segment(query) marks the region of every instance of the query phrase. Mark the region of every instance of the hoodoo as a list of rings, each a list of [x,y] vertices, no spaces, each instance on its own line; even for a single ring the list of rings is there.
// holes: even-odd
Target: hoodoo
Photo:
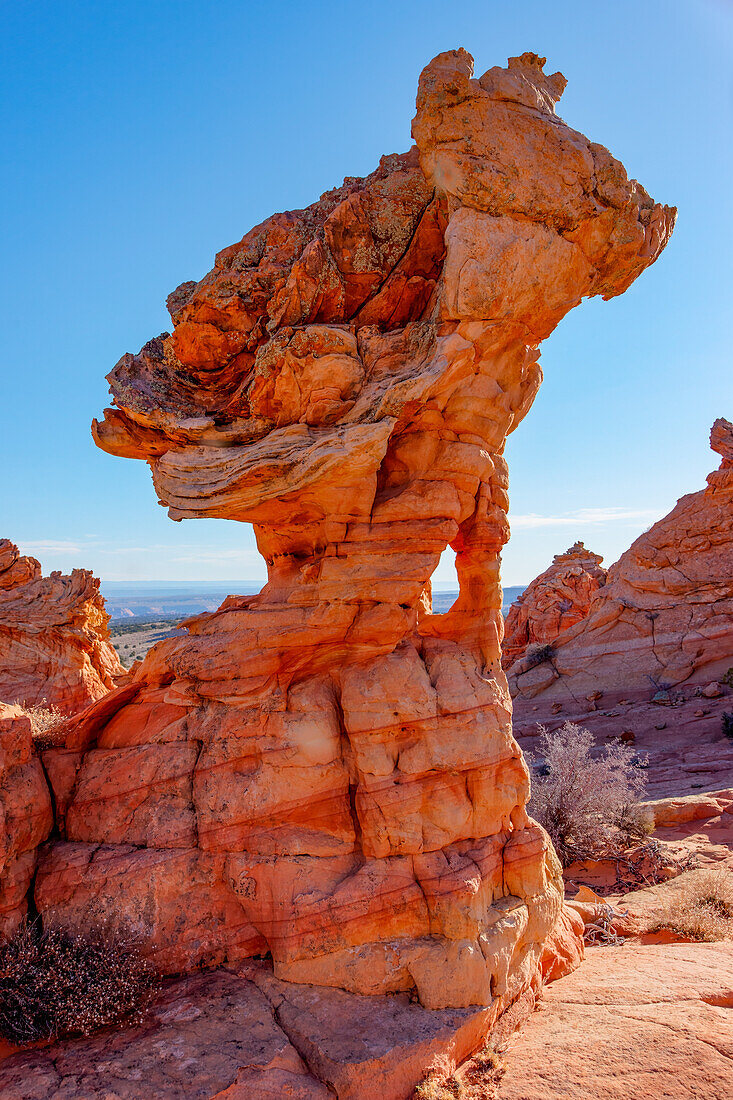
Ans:
[[[474,79],[471,55],[459,49],[435,57],[420,76],[411,150],[384,158],[366,179],[350,178],[307,209],[273,216],[221,253],[204,279],[182,284],[168,299],[174,329],[121,359],[109,378],[115,406],[94,427],[95,440],[109,453],[148,461],[158,496],[173,518],[222,517],[253,524],[269,580],[258,596],[230,596],[218,611],[188,622],[188,633],[156,644],[128,684],[87,711],[70,732],[67,748],[45,754],[64,831],[40,861],[35,903],[69,926],[83,925],[90,908],[135,927],[162,967],[176,971],[270,952],[278,977],[372,994],[409,989],[428,1007],[495,1004],[498,1009],[539,978],[543,949],[561,914],[563,888],[559,865],[543,831],[527,816],[528,772],[511,730],[511,701],[501,663],[500,551],[508,536],[505,439],[528,412],[540,384],[539,344],[584,296],[621,294],[658,256],[671,233],[675,211],[655,203],[606,150],[567,126],[554,112],[566,80],[543,72],[544,59],[527,53]],[[461,593],[449,612],[431,613],[429,581],[446,546],[454,548]]]
[[[75,569],[69,576],[53,571],[49,577],[42,577],[40,563],[34,558],[20,555],[17,546],[3,538],[0,542],[0,702],[32,705],[43,704],[56,707],[64,714],[73,714],[108,692],[125,672],[110,641],[109,620],[100,591],[100,581],[89,570]]]
[[[556,555],[548,569],[535,578],[510,608],[505,621],[505,631],[502,649],[502,664],[505,669],[524,656],[530,646],[536,647],[551,644],[564,631],[582,620],[588,613],[594,593],[605,584],[606,571],[601,565],[602,557],[585,548],[583,542],[577,542],[564,553]]]

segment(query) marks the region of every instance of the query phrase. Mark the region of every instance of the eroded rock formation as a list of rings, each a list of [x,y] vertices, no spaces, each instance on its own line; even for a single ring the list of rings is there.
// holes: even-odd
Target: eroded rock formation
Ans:
[[[657,205],[606,150],[569,128],[554,112],[566,80],[528,53],[473,80],[471,55],[460,49],[438,56],[421,74],[411,151],[384,157],[370,177],[348,180],[307,209],[273,216],[217,256],[215,268],[198,283],[185,283],[168,298],[175,329],[121,360],[109,378],[115,405],[93,429],[98,444],[110,453],[148,460],[159,498],[174,519],[213,515],[253,523],[269,582],[258,596],[231,596],[218,611],[189,621],[188,635],[163,641],[150,651],[129,685],[103,699],[73,726],[66,749],[45,754],[66,839],[48,848],[38,873],[36,903],[70,925],[84,925],[89,904],[135,926],[162,966],[175,971],[270,952],[279,977],[370,994],[413,990],[426,1007],[504,1004],[539,978],[543,949],[561,913],[562,878],[546,836],[527,816],[528,772],[511,730],[511,703],[499,657],[502,631],[499,553],[508,536],[505,439],[527,413],[541,381],[538,344],[584,295],[619,295],[662,251],[673,225],[674,210]],[[429,579],[447,545],[454,548],[461,593],[449,613],[431,614]]]
[[[36,868],[38,845],[49,836],[53,822],[51,800],[41,764],[33,750],[31,724],[19,707],[0,704],[0,940],[12,933],[27,912],[29,888]]]
[[[43,704],[57,707],[63,714],[72,714],[104,695],[125,672],[109,640],[108,617],[99,588],[99,581],[89,570],[75,569],[69,576],[54,571],[47,578],[42,577],[40,564],[35,558],[20,555],[17,546],[3,538],[0,542],[0,701],[30,705]]]
[[[513,696],[563,701],[582,700],[597,690],[609,696],[649,695],[688,682],[711,682],[724,675],[733,664],[733,424],[718,418],[711,431],[711,447],[722,457],[720,468],[708,476],[706,489],[682,497],[672,511],[638,538],[609,570],[606,584],[595,593],[587,618],[555,639],[552,659],[530,668],[525,657],[508,672]]]
[[[505,630],[502,648],[502,663],[505,670],[524,655],[529,646],[552,644],[559,634],[579,622],[587,615],[594,594],[606,581],[606,571],[601,565],[602,557],[585,548],[583,541],[578,541],[564,553],[556,555],[548,569],[535,578],[510,608],[505,621]]]

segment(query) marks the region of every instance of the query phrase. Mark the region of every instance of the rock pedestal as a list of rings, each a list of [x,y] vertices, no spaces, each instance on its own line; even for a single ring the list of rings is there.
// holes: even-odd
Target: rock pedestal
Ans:
[[[189,621],[187,635],[156,644],[129,684],[84,713],[62,750],[46,755],[65,834],[44,853],[35,902],[72,926],[83,926],[92,906],[137,929],[162,967],[176,971],[271,953],[276,977],[370,994],[408,991],[430,1008],[507,1003],[539,979],[543,949],[558,921],[562,899],[561,870],[543,831],[527,817],[528,772],[511,730],[511,702],[501,664],[500,551],[508,536],[505,439],[527,413],[541,381],[538,345],[585,295],[618,295],[659,255],[673,227],[674,211],[656,204],[607,151],[571,129],[554,113],[565,78],[544,75],[542,59],[528,53],[474,80],[471,56],[461,49],[438,56],[421,75],[410,152],[387,156],[366,179],[349,178],[306,210],[275,215],[218,255],[213,270],[197,283],[184,283],[168,298],[174,329],[122,359],[109,377],[115,405],[93,429],[97,443],[109,453],[148,461],[157,493],[174,520],[214,516],[252,523],[269,581],[258,596],[231,596],[217,612]],[[431,613],[430,578],[447,546],[454,549],[461,594],[446,615]]]

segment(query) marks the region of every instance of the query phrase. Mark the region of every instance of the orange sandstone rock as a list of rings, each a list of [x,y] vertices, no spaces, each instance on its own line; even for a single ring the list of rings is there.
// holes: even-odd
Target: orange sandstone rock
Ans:
[[[609,570],[606,584],[595,592],[587,617],[555,639],[553,660],[532,666],[526,657],[516,662],[508,672],[512,694],[521,698],[541,697],[541,702],[578,700],[597,690],[617,699],[634,693],[649,695],[687,682],[705,684],[724,676],[733,663],[733,424],[721,418],[712,426],[711,447],[722,457],[720,468],[709,475],[707,489],[682,497],[672,511],[638,538]]]
[[[583,619],[587,615],[593,594],[606,583],[606,570],[601,567],[602,557],[585,548],[583,542],[577,542],[564,553],[556,555],[550,567],[532,581],[511,607],[506,617],[502,656],[503,668],[508,668],[524,655],[530,645],[551,644],[564,631]]]
[[[97,580],[90,571],[75,569],[70,576],[55,572],[46,578],[42,577],[40,564],[33,558],[19,555],[17,547],[4,538],[0,543],[0,700],[31,705],[45,703],[68,715],[78,711],[107,692],[125,672],[109,639],[108,618]]]
[[[277,977],[364,993],[414,992],[426,1007],[508,1004],[550,972],[578,962],[568,919],[559,930],[557,966],[543,953],[561,912],[563,877],[545,833],[527,817],[528,772],[511,730],[511,703],[499,656],[502,631],[499,553],[508,536],[505,438],[528,412],[541,381],[538,344],[584,295],[616,295],[657,258],[672,229],[674,210],[657,205],[605,150],[568,127],[554,112],[565,79],[544,74],[542,60],[528,53],[473,80],[471,55],[461,49],[437,56],[420,77],[411,151],[384,157],[370,177],[347,180],[308,209],[273,216],[217,256],[214,269],[199,282],[182,284],[168,300],[175,329],[121,360],[109,377],[116,407],[92,427],[97,444],[112,454],[148,460],[157,494],[173,519],[213,516],[253,523],[269,582],[257,596],[230,596],[218,611],[188,621],[188,634],[156,644],[126,687],[95,704],[71,727],[65,748],[45,758],[63,812],[64,840],[47,848],[37,877],[36,904],[74,927],[83,926],[90,903],[135,928],[164,967],[174,971],[270,951]],[[449,613],[431,614],[430,577],[448,544],[456,551],[460,593]]]
[[[42,766],[33,749],[30,721],[17,706],[0,704],[0,940],[12,933],[27,912],[27,896],[36,868],[38,846],[50,833],[53,822],[51,801]]]

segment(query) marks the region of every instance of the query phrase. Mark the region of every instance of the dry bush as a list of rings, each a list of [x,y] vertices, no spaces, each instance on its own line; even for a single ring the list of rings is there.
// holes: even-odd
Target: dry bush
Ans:
[[[733,712],[723,712],[721,720],[722,727],[722,731],[726,737],[733,739]]]
[[[531,643],[526,649],[524,657],[524,662],[527,669],[533,668],[547,661],[551,661],[555,655],[555,651],[553,645],[548,643]]]
[[[547,831],[564,866],[580,859],[597,858],[617,854],[634,839],[638,839],[648,831],[644,810],[638,805],[646,784],[646,778],[633,749],[621,743],[609,746],[596,756],[592,756],[593,738],[589,731],[567,721],[560,730],[550,733],[540,726],[539,748],[545,764],[534,769],[529,810]]]
[[[89,1035],[99,1028],[123,1022],[139,1023],[159,989],[159,980],[154,970],[139,954],[130,941],[102,926],[91,936],[74,935],[53,926],[43,928],[39,920],[23,922],[12,936],[0,946],[0,1037],[17,1044],[75,1035]]]
[[[715,942],[733,938],[733,871],[724,868],[703,871],[690,876],[675,892],[668,902],[667,907],[648,929],[649,933],[669,930],[690,939],[707,942]]]
[[[49,706],[43,703],[33,705],[21,706],[22,713],[31,721],[31,731],[34,743],[39,750],[55,747],[63,742],[63,727],[66,717],[54,706]]]

